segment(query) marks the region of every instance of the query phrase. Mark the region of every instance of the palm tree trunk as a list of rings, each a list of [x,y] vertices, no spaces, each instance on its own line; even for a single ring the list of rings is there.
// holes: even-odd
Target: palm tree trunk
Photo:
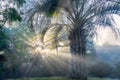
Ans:
[[[69,36],[70,44],[70,49],[72,56],[70,63],[69,73],[69,77],[76,80],[87,80],[87,72],[85,63],[86,49],[86,38],[85,31],[82,29],[79,28],[75,29],[71,31]]]

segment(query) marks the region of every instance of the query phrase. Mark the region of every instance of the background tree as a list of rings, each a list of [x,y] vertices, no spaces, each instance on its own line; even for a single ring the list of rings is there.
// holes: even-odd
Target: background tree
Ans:
[[[104,77],[108,78],[106,77],[111,77],[111,76],[113,72],[113,68],[109,63],[103,62],[98,62],[94,64],[89,67],[89,75],[93,77],[106,78]]]
[[[120,62],[119,62],[115,64],[115,69],[113,70],[114,72],[113,77],[116,78],[120,79]]]
[[[21,11],[17,11],[18,7],[12,2],[18,3],[16,4],[20,6],[24,4],[22,3],[25,3],[25,0],[2,0],[1,2],[0,0],[1,5],[0,3],[0,52],[3,54],[0,54],[0,56],[3,56],[3,57],[1,57],[0,58],[1,60],[0,61],[0,73],[1,71],[0,75],[2,75],[0,78],[1,80],[5,80],[3,79],[7,76],[5,76],[5,72],[7,71],[7,65],[4,64],[6,60],[3,60],[5,61],[1,61],[2,59],[4,57],[6,59],[7,57],[6,56],[6,52],[7,54],[6,50],[9,51],[10,51],[10,44],[12,43],[9,43],[10,41],[7,35],[6,36],[6,31],[5,33],[6,29],[5,25],[7,22],[12,23],[14,21],[21,21],[22,19],[20,12]]]

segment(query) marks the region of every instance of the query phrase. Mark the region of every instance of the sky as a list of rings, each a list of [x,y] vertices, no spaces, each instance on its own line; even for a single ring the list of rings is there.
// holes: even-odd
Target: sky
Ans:
[[[112,29],[108,27],[104,28],[100,28],[97,30],[98,36],[98,37],[94,39],[97,46],[110,45],[112,46],[113,44],[113,46],[118,45],[120,46],[120,42],[119,37],[120,36],[116,37],[114,31],[112,31]],[[120,17],[117,15],[112,16],[114,17],[116,24],[113,26],[119,29],[120,31]]]

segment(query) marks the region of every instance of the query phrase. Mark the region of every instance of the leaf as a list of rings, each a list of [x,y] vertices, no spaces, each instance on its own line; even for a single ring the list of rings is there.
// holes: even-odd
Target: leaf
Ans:
[[[57,8],[58,8],[59,0],[46,0],[42,3],[41,8],[45,9],[44,10],[45,14],[49,17],[50,17],[56,14]]]
[[[21,21],[22,19],[22,18],[15,8],[9,8],[7,9],[6,9],[2,12],[4,19],[10,21],[10,22],[15,21]]]

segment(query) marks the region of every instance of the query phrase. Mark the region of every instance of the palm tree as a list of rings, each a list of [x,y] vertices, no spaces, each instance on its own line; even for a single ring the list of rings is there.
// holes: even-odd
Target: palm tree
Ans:
[[[28,12],[31,14],[28,21],[31,23],[34,21],[35,21],[34,18],[36,14],[40,14],[45,15],[44,20],[46,19],[48,20],[49,18],[49,24],[51,24],[50,21],[51,20],[56,16],[53,15],[58,14],[66,15],[64,16],[67,18],[68,22],[64,22],[73,26],[69,26],[69,33],[70,49],[71,54],[75,56],[79,56],[80,60],[81,58],[85,59],[85,58],[87,54],[87,46],[88,42],[90,42],[95,34],[95,32],[96,26],[100,26],[100,25],[104,26],[108,26],[114,29],[113,25],[114,20],[112,20],[112,14],[118,14],[119,9],[120,11],[120,6],[118,5],[116,1],[112,0],[92,0],[46,0],[39,2],[35,3],[34,8],[30,9]],[[79,61],[78,62],[74,59],[72,59],[71,62],[72,62],[71,66],[70,77],[75,79],[78,80],[87,80],[87,72],[85,68],[85,65],[84,60]],[[64,17],[62,20],[66,20]],[[32,26],[34,26],[33,23]],[[78,68],[79,66],[79,70]],[[82,61],[84,62],[81,62]]]

